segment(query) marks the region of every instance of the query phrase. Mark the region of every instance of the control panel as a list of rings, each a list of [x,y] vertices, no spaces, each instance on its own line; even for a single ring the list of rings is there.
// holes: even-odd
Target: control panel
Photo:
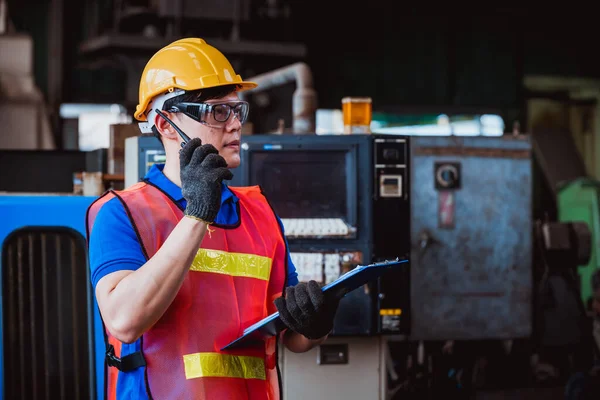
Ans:
[[[374,170],[373,217],[373,262],[381,261],[398,257],[409,257],[410,249],[409,146],[407,137],[384,137],[380,136],[374,139],[374,148],[373,152]],[[407,334],[410,326],[410,266],[406,265],[390,272],[380,279],[378,285],[378,332],[386,334]]]
[[[298,281],[303,282],[314,280],[323,286],[337,279],[357,266],[365,264],[365,255],[362,251],[354,250],[317,249],[297,248],[292,247],[290,255],[298,274]],[[373,307],[376,301],[375,284],[368,284],[349,293],[341,300],[335,317],[332,335],[369,335],[375,333],[376,323],[374,317],[375,311]]]
[[[363,258],[362,253],[357,251],[353,252],[349,251],[345,252],[324,251],[314,252],[305,252],[291,251],[290,256],[298,274],[298,278],[300,282],[307,282],[310,280],[314,280],[319,283],[324,285],[334,281],[340,276],[362,263]]]
[[[328,237],[332,238],[341,237],[345,237],[356,230],[352,227],[351,227],[340,218],[282,218],[281,220],[284,225],[287,238],[319,238]]]
[[[166,159],[166,154],[164,149],[159,140],[152,136],[134,136],[125,139],[125,187],[128,187],[142,180],[150,168],[157,163],[164,163]]]

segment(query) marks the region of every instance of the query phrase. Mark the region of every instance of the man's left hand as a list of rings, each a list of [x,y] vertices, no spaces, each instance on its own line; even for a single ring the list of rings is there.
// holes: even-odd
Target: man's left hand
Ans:
[[[319,339],[330,333],[333,327],[333,322],[339,303],[340,299],[333,296],[326,296],[322,291],[316,281],[312,280],[307,283],[302,282],[295,286],[286,288],[285,295],[276,299],[274,303],[284,324],[291,330],[312,340]]]

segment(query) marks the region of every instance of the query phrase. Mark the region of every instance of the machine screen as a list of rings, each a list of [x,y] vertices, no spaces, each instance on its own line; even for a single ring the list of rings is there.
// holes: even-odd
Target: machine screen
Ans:
[[[281,218],[336,218],[347,219],[347,202],[346,151],[300,151],[278,151],[261,152],[253,152],[250,167],[250,182],[261,186],[275,210]]]

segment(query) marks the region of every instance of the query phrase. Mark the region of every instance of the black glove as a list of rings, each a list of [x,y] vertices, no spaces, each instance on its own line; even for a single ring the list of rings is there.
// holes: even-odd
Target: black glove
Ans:
[[[307,283],[300,283],[295,286],[286,288],[285,297],[280,297],[275,299],[274,303],[277,308],[281,320],[289,329],[302,335],[309,339],[319,339],[330,333],[333,327],[333,321],[339,304],[340,298],[336,296],[329,296],[323,293],[319,285],[313,279]]]
[[[220,208],[221,198],[221,184],[223,180],[230,180],[233,176],[224,159],[213,145],[209,144],[203,145],[199,138],[193,138],[180,151],[180,176],[183,196],[187,202],[185,214],[202,220],[209,223],[214,222]]]

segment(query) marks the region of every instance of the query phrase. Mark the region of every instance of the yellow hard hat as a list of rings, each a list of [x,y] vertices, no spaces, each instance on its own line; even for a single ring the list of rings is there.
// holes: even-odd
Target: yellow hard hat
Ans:
[[[139,103],[133,116],[140,121],[147,121],[147,108],[154,97],[163,94],[179,89],[186,91],[190,91],[227,85],[236,84],[241,86],[240,91],[256,88],[257,83],[244,81],[237,75],[228,59],[216,48],[207,44],[202,38],[184,38],[176,41],[159,50],[147,63],[141,77],[139,91]]]

